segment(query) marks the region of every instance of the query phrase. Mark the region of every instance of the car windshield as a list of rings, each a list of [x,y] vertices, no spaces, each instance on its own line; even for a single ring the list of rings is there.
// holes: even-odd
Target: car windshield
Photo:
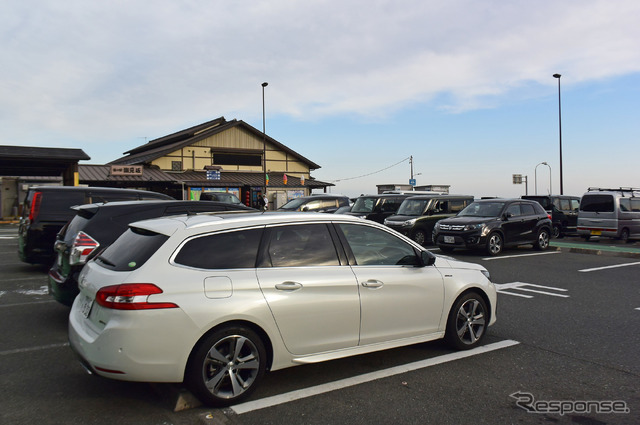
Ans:
[[[458,215],[460,216],[481,217],[498,217],[500,213],[504,207],[505,203],[503,202],[474,202],[461,211]]]
[[[355,202],[350,212],[359,213],[368,213],[372,212],[376,203],[377,198],[373,197],[359,197]]]
[[[291,200],[285,204],[281,207],[278,209],[287,210],[297,210],[303,203],[307,201],[307,199],[305,198],[296,198]]]
[[[422,215],[431,199],[418,200],[420,199],[407,199],[402,202],[400,207],[397,212],[398,215],[418,216]]]
[[[222,194],[217,194],[217,195],[222,202],[234,204],[240,204],[241,202],[235,195],[228,193],[220,193]]]

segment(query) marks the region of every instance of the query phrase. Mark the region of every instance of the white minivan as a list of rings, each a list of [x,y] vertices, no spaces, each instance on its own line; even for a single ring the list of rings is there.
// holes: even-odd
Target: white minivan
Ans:
[[[578,234],[587,240],[592,236],[597,236],[617,238],[627,242],[631,239],[640,239],[640,188],[622,188],[614,189],[590,188],[582,197],[579,210],[577,228]]]

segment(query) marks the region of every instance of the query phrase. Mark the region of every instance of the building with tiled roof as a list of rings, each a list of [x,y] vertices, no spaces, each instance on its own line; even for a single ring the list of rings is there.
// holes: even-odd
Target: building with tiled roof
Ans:
[[[321,167],[317,164],[241,120],[227,120],[222,117],[150,141],[124,153],[123,157],[110,162],[109,166],[144,166],[143,173],[153,170],[161,171],[183,187],[190,199],[199,199],[200,193],[208,191],[227,191],[235,194],[242,200],[250,205],[255,205],[257,196],[265,190],[270,201],[276,206],[294,197],[309,195],[312,189],[324,189],[333,184],[317,181],[311,177],[311,171]]]

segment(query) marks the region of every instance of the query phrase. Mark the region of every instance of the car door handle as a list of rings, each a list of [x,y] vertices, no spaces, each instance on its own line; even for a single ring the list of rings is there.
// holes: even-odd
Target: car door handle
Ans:
[[[290,291],[294,291],[299,289],[302,288],[302,284],[301,284],[297,282],[286,281],[286,282],[279,283],[275,285],[275,288],[279,290]]]
[[[378,288],[383,286],[384,284],[383,282],[376,280],[367,280],[367,281],[360,283],[363,285],[362,286],[370,288]]]

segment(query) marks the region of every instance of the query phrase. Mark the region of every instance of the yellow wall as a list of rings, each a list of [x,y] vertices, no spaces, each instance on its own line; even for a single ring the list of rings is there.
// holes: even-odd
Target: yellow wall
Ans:
[[[263,140],[240,128],[235,127],[197,142],[192,145],[170,153],[153,161],[152,164],[157,166],[163,171],[172,171],[172,161],[182,161],[182,170],[203,170],[205,166],[212,165],[211,151],[230,149],[236,150],[241,149],[249,150],[254,153],[263,149]],[[266,151],[267,162],[266,167],[269,172],[280,172],[302,174],[308,179],[310,175],[309,167],[304,163],[295,159],[285,152],[280,150],[274,145],[267,142]],[[238,166],[224,165],[223,171],[253,172],[263,172],[262,166]]]

